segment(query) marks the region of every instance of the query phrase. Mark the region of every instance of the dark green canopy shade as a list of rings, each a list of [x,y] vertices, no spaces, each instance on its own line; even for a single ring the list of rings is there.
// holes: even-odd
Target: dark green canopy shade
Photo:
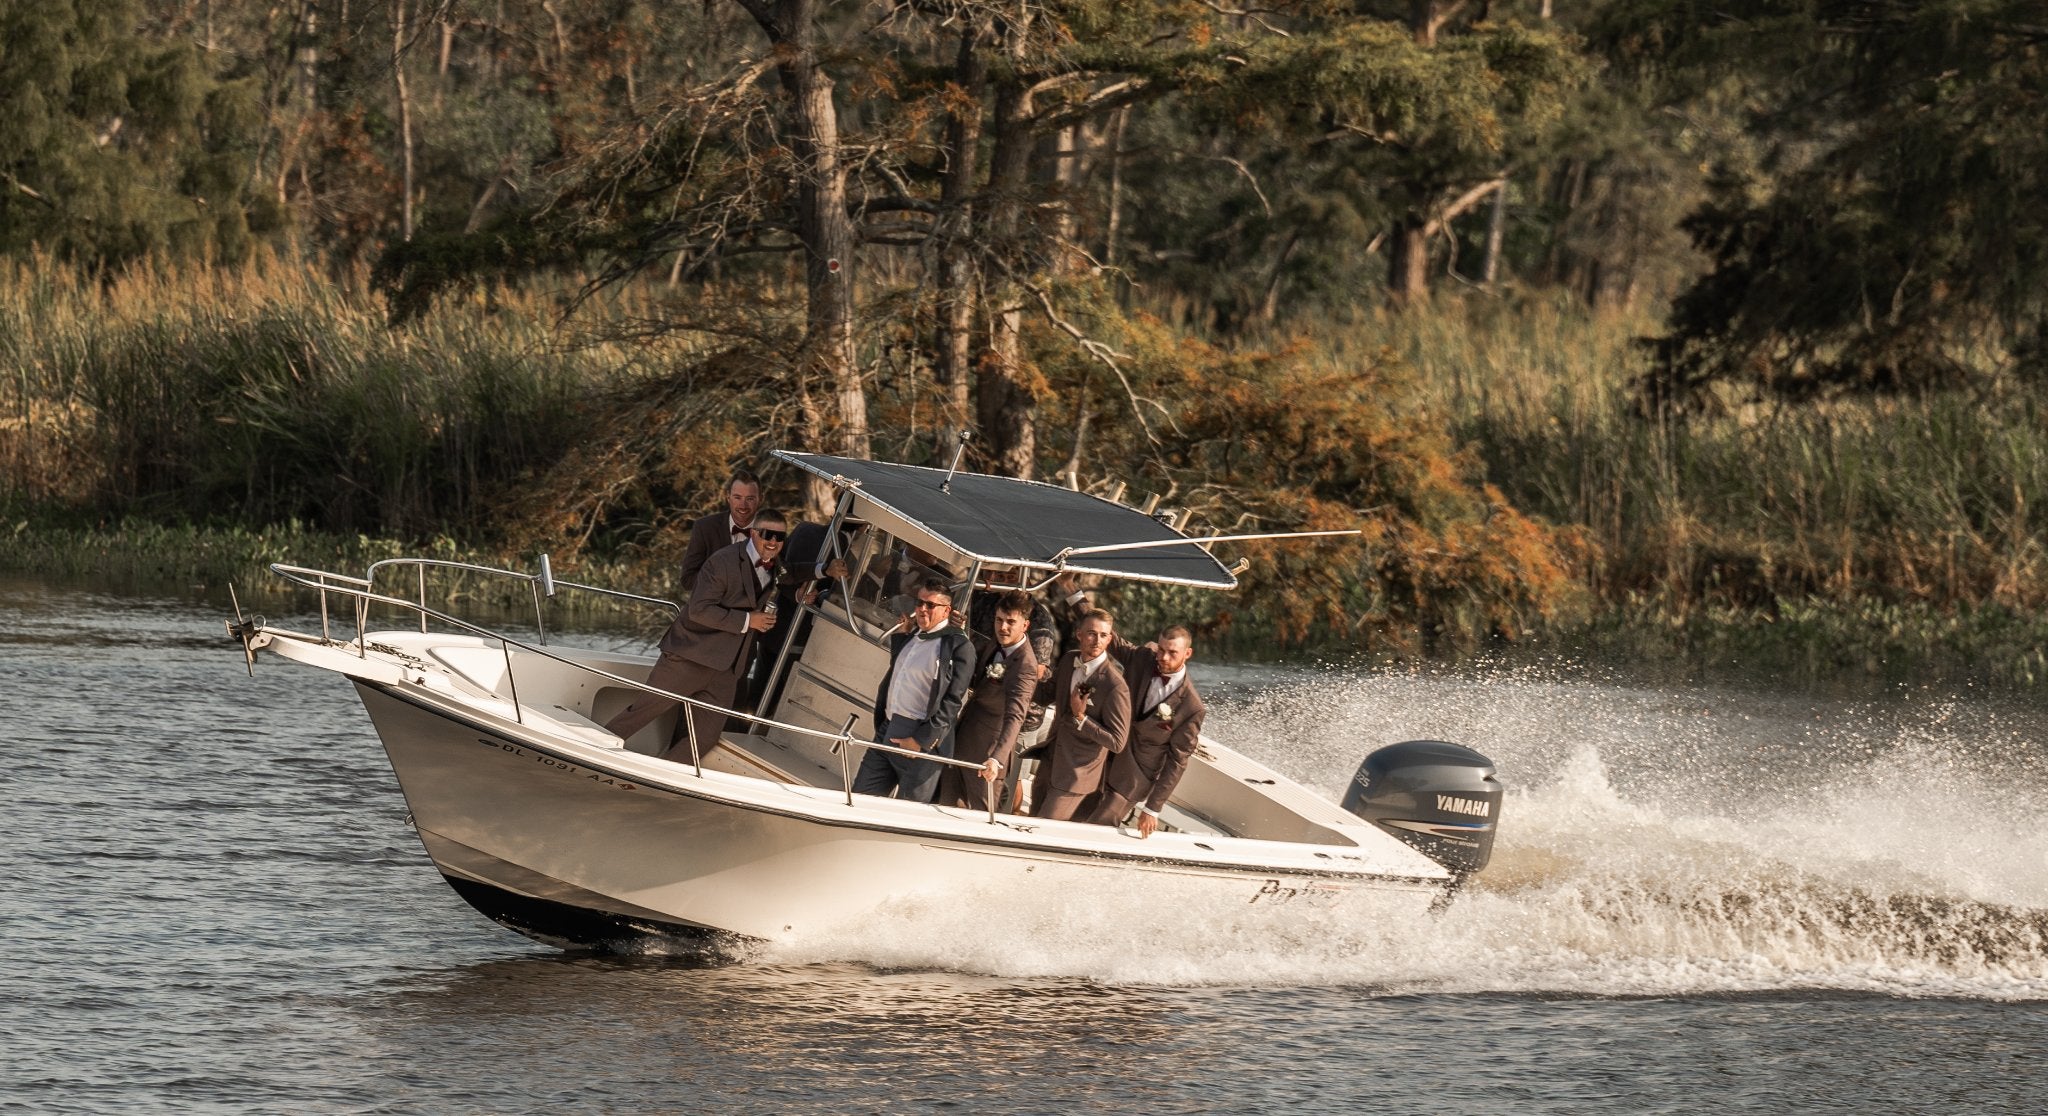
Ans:
[[[821,478],[842,478],[856,485],[857,499],[887,511],[951,549],[986,563],[1050,570],[1061,567],[1058,557],[1065,550],[1186,539],[1183,535],[1144,512],[1092,495],[1038,482],[964,472],[954,474],[948,487],[944,469],[777,450],[773,455]],[[1120,578],[1219,589],[1235,589],[1236,579],[1213,555],[1189,541],[1179,545],[1073,554],[1065,561],[1063,569]]]

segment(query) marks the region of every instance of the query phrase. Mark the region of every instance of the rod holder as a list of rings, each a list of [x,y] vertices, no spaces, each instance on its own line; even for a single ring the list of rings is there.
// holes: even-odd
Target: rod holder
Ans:
[[[543,595],[550,598],[556,595],[556,587],[552,571],[549,553],[542,552],[539,556],[539,577]]]
[[[958,439],[952,461],[941,487],[942,492],[950,493],[950,487],[953,479],[957,472],[963,458],[967,446],[973,437],[973,431],[962,429],[958,434]]]

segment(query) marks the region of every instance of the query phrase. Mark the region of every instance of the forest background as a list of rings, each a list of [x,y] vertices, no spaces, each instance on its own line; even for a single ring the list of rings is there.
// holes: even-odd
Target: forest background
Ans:
[[[1354,543],[1243,546],[1253,563],[1239,595],[1124,594],[1126,611],[1191,620],[1212,646],[1424,659],[1525,648],[1817,676],[1846,671],[2032,686],[2048,680],[2043,654],[2044,306],[2048,12],[2017,0],[1501,0],[271,0],[0,0],[0,568],[245,582],[262,560],[349,560],[417,548],[524,562],[539,551],[581,578],[667,589],[691,517],[713,507],[733,465],[766,466],[770,499],[816,515],[822,496],[765,458],[776,447],[942,464],[969,430],[969,467],[1048,480],[1171,510],[1195,531],[1361,528]]]

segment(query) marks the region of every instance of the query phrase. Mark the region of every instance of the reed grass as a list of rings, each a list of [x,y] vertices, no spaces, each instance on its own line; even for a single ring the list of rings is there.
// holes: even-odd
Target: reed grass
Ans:
[[[270,257],[240,269],[141,269],[113,277],[86,275],[39,259],[0,270],[0,364],[13,382],[0,392],[0,500],[33,506],[49,504],[176,521],[305,522],[333,532],[416,536],[489,524],[508,490],[584,436],[591,413],[585,401],[661,365],[673,345],[564,344],[551,292],[489,292],[395,331],[358,274],[335,276],[302,261]]]
[[[0,266],[0,567],[82,575],[263,583],[265,562],[287,558],[357,568],[382,555],[429,549],[506,566],[530,557],[495,530],[508,500],[606,420],[602,399],[690,357],[685,340],[566,342],[557,317],[563,290],[496,290],[452,302],[396,332],[360,277],[269,256],[240,269],[143,269],[115,276],[81,274],[40,259]],[[1427,413],[1467,448],[1511,505],[1559,525],[1579,525],[1593,544],[1580,571],[1590,608],[1556,621],[1548,637],[1620,653],[1736,659],[1802,674],[1926,669],[2028,686],[2048,683],[2041,652],[2048,571],[2038,510],[2048,498],[2043,389],[1987,373],[1976,392],[1792,406],[1736,405],[1716,416],[1646,421],[1630,408],[1629,384],[1643,369],[1639,339],[1659,326],[1649,313],[1593,312],[1564,297],[1445,300],[1426,313],[1359,312],[1297,325],[1332,367],[1395,355],[1408,370],[1386,403]],[[575,579],[660,592],[670,573],[653,550],[581,554]],[[653,318],[649,292],[584,309],[600,326]],[[1184,615],[1185,601],[1132,597],[1133,620]],[[1256,635],[1244,633],[1234,650],[1255,651]]]
[[[1598,607],[1570,638],[1626,655],[1652,650],[1815,676],[1842,669],[1882,674],[1918,670],[2029,686],[2041,684],[2048,568],[2038,509],[2048,494],[2048,444],[2042,391],[1987,369],[1974,391],[1796,405],[1732,401],[1722,414],[1649,420],[1634,411],[1629,390],[1645,359],[1637,340],[1660,327],[1652,315],[1589,311],[1566,300],[1446,303],[1425,314],[1364,314],[1322,326],[1332,352],[1392,350],[1413,364],[1421,405],[1441,416],[1515,506],[1554,522],[1583,525],[1598,549],[1582,575]]]

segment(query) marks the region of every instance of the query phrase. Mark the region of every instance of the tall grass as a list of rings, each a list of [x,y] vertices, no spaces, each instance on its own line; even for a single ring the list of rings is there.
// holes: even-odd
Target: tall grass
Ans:
[[[1648,314],[1594,313],[1565,298],[1522,297],[1399,314],[1364,312],[1307,324],[1317,360],[1385,369],[1392,352],[1408,370],[1387,401],[1449,429],[1513,508],[1581,529],[1592,544],[1579,571],[1590,607],[1560,622],[1571,636],[1643,654],[1725,655],[1799,671],[1938,669],[2017,682],[2048,681],[2042,653],[2048,570],[2038,510],[2048,498],[2044,389],[1987,375],[1976,392],[1792,406],[1737,404],[1721,415],[1647,421],[1630,408],[1629,385],[1642,368],[1638,338],[1658,328]],[[168,577],[243,577],[291,547],[353,561],[398,536],[509,564],[519,540],[493,534],[522,493],[551,500],[541,475],[603,437],[623,412],[607,404],[694,358],[685,340],[565,345],[554,291],[499,291],[448,304],[399,331],[358,277],[272,257],[239,269],[145,270],[100,277],[37,261],[0,266],[0,566],[95,570],[154,560]],[[594,313],[617,323],[654,317],[630,290]],[[744,438],[656,432],[719,459]],[[605,572],[589,557],[584,580],[636,579],[627,567]],[[1172,614],[1182,603],[1138,596],[1133,607]],[[639,558],[649,571],[666,550],[649,548]],[[606,466],[645,473],[646,459]]]
[[[507,491],[584,436],[589,418],[583,401],[661,358],[658,345],[627,354],[612,347],[563,348],[546,295],[495,291],[488,301],[455,304],[404,330],[388,329],[382,307],[359,280],[288,260],[270,259],[236,270],[139,270],[117,276],[91,276],[36,260],[0,273],[0,366],[10,374],[13,399],[0,398],[0,501],[194,520],[228,517],[244,523],[303,522],[344,535],[365,532],[416,536],[490,521]]]
[[[1326,325],[1332,351],[1392,349],[1413,365],[1421,398],[1486,464],[1488,475],[1515,506],[1556,522],[1584,525],[1598,551],[1582,574],[1599,607],[1590,626],[1615,645],[1736,655],[1817,674],[1842,667],[1906,674],[1922,667],[2030,684],[2044,679],[2040,643],[2048,628],[2035,618],[2048,603],[2048,562],[2039,510],[2048,496],[2048,441],[2041,390],[1988,373],[1975,391],[1803,404],[1734,401],[1720,414],[1647,420],[1631,407],[1630,382],[1643,368],[1638,338],[1659,329],[1649,314],[1594,313],[1568,301],[1445,304],[1426,314],[1368,314]]]

